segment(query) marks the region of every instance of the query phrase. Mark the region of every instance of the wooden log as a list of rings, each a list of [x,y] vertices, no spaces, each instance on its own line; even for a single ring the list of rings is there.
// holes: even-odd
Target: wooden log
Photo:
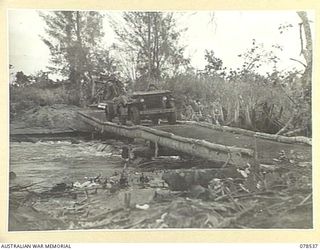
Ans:
[[[204,122],[185,121],[180,122],[178,123],[183,123],[187,124],[194,125],[207,128],[213,129],[218,131],[236,133],[250,136],[254,136],[256,132],[239,128],[230,127],[226,126],[221,126],[208,123]]]
[[[226,161],[226,155],[228,155],[232,152],[238,154],[233,158],[240,163],[242,157],[253,157],[253,150],[249,149],[233,147],[229,147],[224,145],[216,144],[202,140],[200,140],[178,136],[171,133],[150,128],[142,126],[128,126],[118,125],[113,123],[107,122],[103,122],[93,117],[79,113],[85,118],[85,121],[100,129],[117,134],[128,137],[133,138],[140,138],[151,141],[160,145],[186,153],[210,160],[214,161],[219,160]],[[220,153],[224,153],[221,156]]]
[[[297,143],[298,142],[307,144],[311,146],[312,144],[312,138],[310,138],[302,136],[293,137],[296,139]]]
[[[146,131],[156,135],[165,137],[173,139],[182,142],[195,144],[200,145],[202,145],[220,152],[228,153],[232,152],[235,153],[239,153],[243,155],[249,156],[253,156],[253,151],[250,149],[241,148],[237,147],[232,147],[219,144],[217,144],[203,140],[200,140],[192,138],[188,138],[180,136],[175,135],[175,134],[163,131],[145,127],[141,126],[140,128],[144,131]]]
[[[225,126],[220,126],[208,123],[203,122],[185,121],[180,121],[178,122],[182,124],[193,125],[203,127],[219,131],[234,133],[255,137],[263,139],[276,141],[280,142],[293,144],[294,143],[301,143],[306,144],[311,146],[312,144],[312,139],[307,137],[302,136],[290,137],[280,135],[263,133],[261,132],[256,132],[243,129]]]
[[[249,149],[242,148],[230,147],[201,140],[192,139],[174,135],[170,138],[166,137],[158,136],[155,134],[149,133],[145,133],[145,131],[141,131],[142,138],[155,142],[157,139],[159,144],[170,148],[190,154],[202,157],[208,159],[217,160],[217,155],[213,155],[212,152],[213,151],[220,153],[228,154],[231,152],[235,153],[239,153],[239,157],[244,156],[249,157],[253,157],[253,150]]]

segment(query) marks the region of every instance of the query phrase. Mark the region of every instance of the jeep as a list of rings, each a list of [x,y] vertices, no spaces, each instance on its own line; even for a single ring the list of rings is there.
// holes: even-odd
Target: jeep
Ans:
[[[171,91],[165,90],[153,90],[151,91],[145,91],[135,92],[130,95],[126,100],[121,100],[121,97],[118,97],[119,99],[106,102],[105,111],[106,117],[108,121],[112,121],[113,117],[118,117],[121,124],[126,124],[126,120],[131,120],[133,124],[139,125],[142,119],[150,119],[154,124],[158,124],[160,119],[167,119],[170,124],[176,124],[176,111],[174,99],[172,95]]]

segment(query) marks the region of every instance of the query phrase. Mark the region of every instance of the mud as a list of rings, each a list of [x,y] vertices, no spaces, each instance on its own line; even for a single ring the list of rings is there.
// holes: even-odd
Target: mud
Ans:
[[[166,164],[170,168],[170,161],[166,161],[164,165],[157,162],[149,164],[147,168],[139,169],[137,162],[132,161],[126,170],[128,178],[128,186],[121,187],[117,184],[109,186],[103,188],[101,184],[83,188],[79,187],[73,188],[70,192],[52,193],[47,193],[60,182],[69,185],[77,183],[83,184],[91,177],[100,176],[118,184],[125,163],[121,156],[121,149],[123,142],[113,140],[101,141],[84,141],[78,140],[76,144],[71,141],[40,141],[36,143],[26,142],[11,142],[10,171],[16,172],[16,178],[10,181],[10,186],[16,188],[30,185],[30,187],[10,193],[10,200],[18,203],[11,202],[9,213],[9,231],[18,231],[105,229],[126,229],[143,228],[147,229],[168,228],[312,228],[311,167],[296,167],[292,173],[282,176],[280,183],[275,181],[275,176],[271,175],[268,180],[270,185],[269,191],[249,191],[239,190],[239,182],[249,189],[249,182],[223,177],[217,180],[224,183],[225,191],[218,189],[219,185],[213,185],[212,189],[193,184],[192,188],[181,191],[172,191],[162,179],[163,175],[172,172],[176,173],[183,172],[183,167],[176,164],[178,169],[166,170]],[[148,183],[141,183],[142,171],[148,179]],[[280,189],[276,187],[275,183],[281,184]],[[225,194],[226,189],[231,192]]]

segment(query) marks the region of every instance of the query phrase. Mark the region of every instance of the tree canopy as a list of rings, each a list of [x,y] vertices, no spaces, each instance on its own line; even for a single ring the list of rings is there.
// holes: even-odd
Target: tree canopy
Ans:
[[[178,30],[173,12],[124,12],[122,16],[123,20],[123,23],[112,21],[113,27],[118,39],[119,45],[119,49],[133,56],[135,65],[133,69],[135,77],[141,81],[158,82],[166,76],[171,76],[177,72],[190,61],[183,56],[184,47],[180,45],[180,38],[182,30]]]
[[[95,11],[53,11],[51,12],[41,12],[40,14],[46,25],[45,31],[47,35],[42,37],[43,42],[49,47],[50,51],[52,67],[48,67],[51,71],[56,72],[68,77],[70,81],[79,89],[79,102],[83,104],[86,94],[86,90],[89,84],[93,88],[91,92],[94,92],[94,83],[91,78],[107,68],[110,68],[110,57],[108,57],[108,52],[104,47],[101,42],[104,35],[103,28],[103,15]]]

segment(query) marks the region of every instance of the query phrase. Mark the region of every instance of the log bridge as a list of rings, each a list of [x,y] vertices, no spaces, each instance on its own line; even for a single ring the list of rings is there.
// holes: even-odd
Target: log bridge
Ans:
[[[103,111],[95,111],[91,110],[78,112],[79,118],[89,125],[93,126],[96,131],[110,133],[129,138],[136,139],[142,139],[148,141],[153,142],[157,151],[158,145],[165,147],[190,155],[202,158],[211,161],[230,161],[241,165],[246,163],[255,156],[255,150],[257,150],[257,139],[260,147],[264,148],[265,142],[268,138],[261,139],[250,135],[241,135],[239,139],[235,131],[227,131],[215,128],[187,122],[182,122],[175,125],[166,125],[168,124],[154,126],[132,125],[133,126],[122,125],[112,122],[106,121],[105,116]],[[280,147],[290,150],[290,146],[284,145],[279,145],[275,146],[272,144],[282,144],[276,141],[272,141],[270,146],[270,140],[265,146],[270,150],[276,150]],[[273,152],[270,157],[268,153],[267,158],[276,157],[277,152]],[[305,151],[306,145],[297,145]],[[262,158],[265,158],[261,153]],[[308,149],[306,151],[312,151]]]

